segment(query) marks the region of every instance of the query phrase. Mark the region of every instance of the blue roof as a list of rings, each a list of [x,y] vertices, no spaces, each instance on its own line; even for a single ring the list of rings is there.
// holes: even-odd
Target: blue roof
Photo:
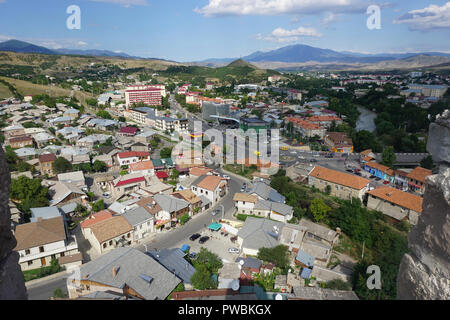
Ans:
[[[216,222],[212,223],[208,226],[208,228],[216,231],[221,229],[222,225]]]
[[[189,250],[190,248],[190,246],[186,244],[184,244],[181,249],[184,253],[185,252]]]
[[[311,275],[312,271],[312,269],[306,268],[305,267],[302,271],[301,276],[301,278],[305,279],[309,279]]]
[[[160,251],[152,250],[146,253],[162,265],[169,271],[173,273],[185,283],[190,284],[190,279],[195,272],[195,268],[183,258],[187,254],[178,248],[174,249],[163,249]]]
[[[315,258],[310,255],[302,250],[300,248],[296,257],[296,260],[305,265],[308,267],[313,267],[314,265]]]

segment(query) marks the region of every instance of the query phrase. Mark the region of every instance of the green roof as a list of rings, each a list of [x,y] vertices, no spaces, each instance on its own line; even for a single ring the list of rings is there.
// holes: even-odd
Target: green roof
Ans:
[[[153,162],[154,167],[163,167],[164,165],[161,159],[152,159],[152,164]]]
[[[166,165],[167,166],[174,166],[173,160],[170,158],[164,158],[166,159],[162,159]]]
[[[221,229],[222,225],[216,222],[212,223],[207,227],[212,230],[217,231]]]

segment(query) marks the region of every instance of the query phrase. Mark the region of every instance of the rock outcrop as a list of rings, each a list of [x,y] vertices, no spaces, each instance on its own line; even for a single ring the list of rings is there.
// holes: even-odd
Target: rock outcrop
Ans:
[[[411,253],[404,256],[400,265],[397,281],[397,298],[403,300],[445,300],[450,299],[450,113],[447,109],[430,127],[427,149],[432,155],[434,161],[438,166],[437,173],[427,178],[426,190],[423,203],[423,211],[416,226],[409,233],[408,240]]]
[[[25,286],[23,274],[18,263],[19,259],[19,254],[13,250],[17,243],[11,229],[11,225],[9,205],[9,189],[11,180],[9,170],[2,147],[0,145],[0,300],[20,300],[27,299],[26,287]]]

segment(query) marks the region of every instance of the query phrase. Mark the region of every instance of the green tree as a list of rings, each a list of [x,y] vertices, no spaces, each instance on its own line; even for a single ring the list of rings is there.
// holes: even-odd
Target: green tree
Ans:
[[[66,294],[61,290],[63,289],[58,288],[53,291],[53,298],[67,298],[67,294]]]
[[[68,160],[63,157],[59,157],[53,162],[52,166],[54,171],[59,174],[68,172],[72,169],[72,165],[71,164]]]
[[[161,149],[160,153],[160,157],[163,158],[171,158],[172,152],[172,150],[173,148],[164,147],[166,148]]]
[[[194,287],[196,289],[201,290],[212,289],[216,287],[216,285],[211,277],[211,272],[203,265],[198,265],[195,272],[191,277],[191,283]]]
[[[181,225],[183,225],[188,221],[190,217],[189,218],[189,214],[184,214],[186,215],[181,216],[179,220]]]
[[[92,211],[97,212],[101,211],[105,209],[104,202],[104,201],[105,200],[101,199],[99,200],[92,205]]]
[[[323,221],[326,216],[329,211],[330,213],[331,208],[324,203],[323,199],[316,198],[311,201],[310,208],[310,210],[313,216],[315,221],[318,222]]]
[[[112,117],[109,112],[108,112],[104,110],[101,110],[96,113],[96,116],[100,117],[104,119],[108,119],[111,120],[112,118]]]
[[[196,259],[195,258],[194,267],[196,268],[201,265],[206,267],[207,270],[211,273],[216,273],[223,265],[222,261],[216,254],[209,251],[203,247],[202,247],[199,252]]]
[[[387,166],[391,168],[393,168],[394,165],[396,161],[396,158],[394,148],[391,146],[387,146],[384,150],[382,154],[382,164]]]
[[[430,155],[425,158],[421,160],[420,165],[422,167],[431,170],[434,168],[434,164],[433,159],[431,155]]]
[[[18,203],[18,207],[21,211],[25,213],[25,219],[28,220],[29,218],[29,214],[31,213],[30,208],[39,207],[44,207],[49,205],[48,188],[42,186],[40,179],[30,179],[24,176],[21,176],[17,179],[12,179],[10,187],[10,198]]]
[[[325,287],[329,289],[336,290],[342,290],[349,291],[352,289],[350,284],[347,282],[341,279],[334,279],[327,282],[326,281]]]
[[[96,172],[105,172],[107,170],[107,166],[105,162],[97,160],[93,162],[93,170]]]
[[[283,245],[279,245],[273,248],[260,248],[257,255],[257,258],[261,260],[266,261],[273,263],[278,267],[282,269],[286,269],[289,265],[289,254],[288,247],[287,247]]]

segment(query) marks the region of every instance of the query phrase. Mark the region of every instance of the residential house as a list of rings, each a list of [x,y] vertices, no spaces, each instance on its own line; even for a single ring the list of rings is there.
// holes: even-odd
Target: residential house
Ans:
[[[239,283],[240,278],[241,274],[241,269],[239,268],[239,264],[234,262],[230,262],[232,263],[223,263],[223,267],[218,270],[219,275],[218,276],[218,289],[233,289],[234,286]]]
[[[353,198],[358,198],[362,201],[364,196],[367,191],[370,180],[354,175],[318,166],[315,166],[308,176],[308,185],[313,186],[324,192],[328,189],[331,195],[347,200],[351,200]]]
[[[185,259],[187,253],[183,252],[180,248],[175,248],[171,249],[163,249],[159,251],[155,250],[151,250],[146,253],[150,256],[163,266],[170,272],[181,280],[184,284],[185,290],[189,290],[193,289],[192,285],[190,280],[195,272],[195,268]]]
[[[150,195],[161,194],[166,194],[168,195],[172,193],[174,188],[172,185],[169,185],[162,182],[155,176],[147,176],[147,186],[141,188]]]
[[[135,142],[135,143],[131,145],[131,151],[144,152],[149,151],[149,147],[147,145],[140,142]]]
[[[123,216],[109,216],[108,213],[102,213],[99,218],[94,219],[90,218],[84,221],[81,226],[84,237],[88,240],[93,248],[95,248],[98,253],[102,254],[108,251],[110,251],[120,246],[125,246],[133,243],[133,235],[134,229]]]
[[[243,226],[238,232],[238,239],[237,241],[242,253],[252,256],[257,256],[258,250],[263,247],[268,248],[273,248],[279,244],[279,233],[284,223],[263,218],[247,217]]]
[[[217,203],[220,199],[224,197],[227,191],[227,181],[219,176],[213,176],[203,175],[194,182],[191,187],[192,192],[198,196],[205,196],[213,205]]]
[[[156,133],[156,131],[152,130],[148,130],[139,134],[134,137],[135,141],[135,142],[139,142],[145,144],[149,144],[155,135]]]
[[[293,215],[293,208],[289,206],[282,203],[265,200],[261,199],[254,195],[250,195],[242,193],[236,193],[233,200],[237,209],[238,214],[254,215],[263,217],[268,218],[282,222],[286,222],[292,219]]]
[[[25,129],[22,125],[18,125],[16,124],[14,125],[8,126],[4,128],[3,129],[4,134],[6,139],[12,138],[25,135]]]
[[[8,140],[8,144],[12,147],[10,148],[16,149],[23,148],[27,146],[33,146],[34,144],[33,140],[31,137],[27,136],[19,136],[11,138]]]
[[[114,197],[119,198],[125,194],[128,194],[138,190],[145,186],[146,186],[146,180],[144,176],[140,173],[135,173],[131,174],[128,174],[117,178],[113,181],[110,187],[110,191],[111,189]]]
[[[190,203],[184,200],[175,197],[170,195],[161,194],[157,194],[152,197],[161,208],[161,212],[159,214],[163,216],[167,217],[167,213],[169,215],[172,222],[176,222],[180,217],[186,215],[186,214],[191,215],[190,208]]]
[[[80,188],[86,188],[86,183],[83,171],[79,171],[75,172],[63,173],[57,175],[58,181],[63,182],[70,183]]]
[[[80,113],[79,110],[72,108],[67,110],[66,110],[63,115],[66,117],[70,117],[73,121],[74,120],[78,117]]]
[[[154,175],[155,173],[153,162],[150,160],[146,161],[143,161],[135,163],[131,163],[129,166],[129,173],[139,173],[143,175],[143,176]]]
[[[53,162],[56,161],[56,155],[52,153],[48,154],[43,154],[39,155],[38,160],[39,158],[39,163],[40,171],[41,175],[47,175],[51,177],[55,175],[53,169]]]
[[[137,133],[139,129],[135,127],[122,127],[118,133],[118,136],[125,136],[134,137]]]
[[[256,195],[259,199],[266,200],[274,202],[283,203],[285,203],[285,197],[279,193],[267,183],[262,181],[257,181],[252,183],[251,187],[247,194],[254,195]]]
[[[172,193],[172,196],[186,201],[190,203],[190,210],[194,216],[195,212],[199,212],[202,206],[202,200],[189,189],[185,189],[177,192]]]
[[[189,174],[191,177],[195,177],[197,178],[204,175],[212,174],[213,169],[212,169],[205,167],[193,167],[189,169]]]
[[[72,183],[58,181],[52,185],[49,189],[49,194],[51,198],[50,203],[51,206],[58,206],[58,207],[72,203],[82,204],[83,201],[86,196],[84,192],[76,185]]]
[[[308,121],[325,128],[330,128],[332,124],[338,125],[343,123],[342,119],[334,115],[320,115],[318,116],[312,116],[307,118]]]
[[[408,186],[408,174],[410,173],[402,170],[395,170],[394,173],[394,182],[395,186],[403,191],[407,191],[409,189]]]
[[[63,216],[63,218],[65,218],[62,211],[59,208],[55,207],[41,207],[37,208],[32,208],[30,209],[31,213],[30,222],[36,222],[39,220],[44,220]]]
[[[411,171],[407,176],[409,188],[412,191],[417,193],[421,195],[423,195],[425,191],[426,179],[426,177],[431,175],[433,171],[421,167],[417,167]]]
[[[338,227],[337,230],[333,230],[326,227],[313,222],[304,218],[302,218],[299,223],[299,227],[303,227],[306,229],[304,239],[309,241],[321,243],[330,247],[332,247],[338,242],[341,231]]]
[[[117,154],[117,160],[120,166],[129,165],[133,163],[137,163],[137,162],[150,160],[150,153],[146,152],[138,152],[132,151],[130,152],[122,152]]]
[[[73,299],[98,292],[111,292],[125,297],[130,299],[149,300],[165,300],[170,293],[174,290],[181,281],[178,277],[175,276],[162,265],[146,254],[132,248],[118,248],[82,266],[80,270],[80,280],[68,284],[69,297]]]
[[[106,154],[101,154],[103,155],[99,155],[94,157],[93,156],[92,163],[94,163],[97,161],[103,162],[105,163],[107,168],[111,168],[113,165],[113,159],[110,155]]]
[[[150,235],[150,233],[154,232],[154,218],[145,208],[141,207],[136,208],[125,212],[122,215],[133,228],[134,229],[133,236],[133,241],[136,242]]]
[[[67,230],[62,216],[46,219],[39,219],[35,222],[32,222],[16,226],[16,229],[14,234],[17,241],[17,245],[13,250],[18,252],[20,257],[19,262],[20,266],[23,271],[27,270],[36,269],[41,267],[50,266],[52,259],[57,259],[64,256],[78,253],[78,245],[75,236],[70,236]]]
[[[368,196],[367,207],[371,209],[379,211],[397,221],[407,220],[412,224],[417,224],[419,215],[422,211],[423,198],[419,196],[406,192],[404,192],[394,188],[382,186],[368,192]]]
[[[54,143],[58,140],[53,136],[45,132],[43,133],[39,133],[34,135],[33,137],[38,147],[38,148],[42,148],[44,146],[49,143]]]

